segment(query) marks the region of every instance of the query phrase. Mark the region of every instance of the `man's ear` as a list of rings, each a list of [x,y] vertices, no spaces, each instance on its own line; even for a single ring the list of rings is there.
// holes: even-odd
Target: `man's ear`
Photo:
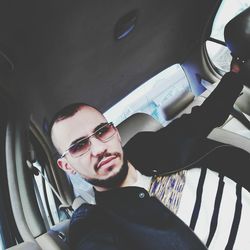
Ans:
[[[65,158],[60,158],[57,160],[57,164],[59,167],[60,168],[66,172],[70,174],[76,174],[76,173],[75,169],[71,166]]]

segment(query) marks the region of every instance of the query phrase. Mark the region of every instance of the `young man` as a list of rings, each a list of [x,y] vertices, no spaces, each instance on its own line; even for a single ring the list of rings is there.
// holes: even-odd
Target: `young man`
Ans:
[[[85,104],[73,104],[65,108],[56,114],[51,124],[51,138],[54,145],[61,155],[57,162],[59,167],[69,173],[77,173],[94,186],[95,191],[96,205],[84,204],[75,211],[71,221],[70,232],[70,249],[200,249],[233,249],[233,245],[240,249],[250,249],[249,237],[244,236],[247,230],[245,221],[249,221],[250,203],[249,191],[241,188],[241,185],[250,191],[250,185],[247,173],[250,161],[250,157],[247,152],[227,145],[223,145],[207,140],[206,137],[213,128],[223,124],[230,112],[235,101],[242,89],[244,81],[242,76],[238,73],[239,69],[235,66],[232,71],[226,74],[214,91],[201,106],[193,109],[191,115],[184,115],[166,127],[156,132],[144,132],[136,135],[122,148],[119,133],[112,123],[108,123],[104,116],[94,108]],[[221,210],[226,206],[233,209],[229,215]]]

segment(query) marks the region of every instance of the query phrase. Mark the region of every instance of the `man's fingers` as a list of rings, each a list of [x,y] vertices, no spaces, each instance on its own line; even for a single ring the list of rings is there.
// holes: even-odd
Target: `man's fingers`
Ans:
[[[238,64],[234,63],[232,63],[231,66],[231,71],[235,73],[239,73],[240,71],[240,66]]]

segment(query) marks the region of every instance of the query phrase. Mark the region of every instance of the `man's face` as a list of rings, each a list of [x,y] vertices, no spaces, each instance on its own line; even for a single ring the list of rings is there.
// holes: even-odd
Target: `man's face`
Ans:
[[[90,150],[84,154],[78,157],[73,157],[68,151],[63,158],[58,159],[58,163],[59,167],[68,172],[74,173],[75,172],[79,173],[82,177],[94,185],[100,181],[109,180],[116,177],[121,172],[123,164],[123,152],[120,137],[118,132],[115,127],[115,133],[110,140],[103,142],[94,136],[90,137]],[[52,129],[52,139],[54,144],[61,154],[64,152],[72,145],[72,143],[82,138],[87,137],[92,134],[103,124],[107,123],[105,117],[99,112],[93,108],[89,107],[83,107],[71,117],[62,120],[55,123]]]

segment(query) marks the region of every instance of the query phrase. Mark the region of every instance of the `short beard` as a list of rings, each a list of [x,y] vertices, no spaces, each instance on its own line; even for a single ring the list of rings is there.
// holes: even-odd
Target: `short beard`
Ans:
[[[128,173],[128,162],[126,158],[124,156],[123,159],[123,164],[120,169],[116,174],[106,179],[101,180],[99,179],[85,179],[86,181],[94,186],[101,187],[109,189],[116,188],[120,186],[125,179]]]

